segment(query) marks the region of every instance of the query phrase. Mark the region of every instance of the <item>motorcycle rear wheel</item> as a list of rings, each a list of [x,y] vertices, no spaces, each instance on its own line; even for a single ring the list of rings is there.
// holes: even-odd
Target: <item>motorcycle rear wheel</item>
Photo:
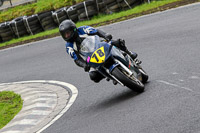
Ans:
[[[124,71],[120,68],[116,67],[111,73],[111,74],[124,84],[126,86],[132,90],[136,92],[140,93],[144,91],[144,84],[137,79],[133,77],[132,78],[128,77],[125,71]]]

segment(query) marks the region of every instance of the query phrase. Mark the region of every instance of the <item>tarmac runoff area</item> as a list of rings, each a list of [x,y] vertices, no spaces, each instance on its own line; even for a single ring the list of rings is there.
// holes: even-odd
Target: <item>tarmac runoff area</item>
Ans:
[[[78,92],[77,88],[70,84],[64,82],[56,81],[23,81],[25,82],[20,82],[8,83],[0,84],[0,91],[13,91],[18,94],[20,94],[23,100],[23,105],[22,109],[5,127],[0,130],[0,133],[39,133],[46,129],[48,127],[61,117],[70,107],[74,102],[78,94]]]
[[[7,1],[4,1],[2,6],[0,6],[0,10],[4,10],[5,9],[14,7],[20,5],[33,2],[37,1],[35,0],[11,0],[12,4],[12,7],[9,0],[5,0]]]

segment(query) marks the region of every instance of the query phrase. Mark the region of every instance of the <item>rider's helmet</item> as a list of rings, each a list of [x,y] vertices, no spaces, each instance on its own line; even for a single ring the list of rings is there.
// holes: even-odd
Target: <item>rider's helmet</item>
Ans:
[[[72,40],[70,39],[74,38],[75,34],[76,34],[77,30],[76,26],[74,22],[70,20],[64,20],[59,26],[59,31],[64,40],[67,41]]]

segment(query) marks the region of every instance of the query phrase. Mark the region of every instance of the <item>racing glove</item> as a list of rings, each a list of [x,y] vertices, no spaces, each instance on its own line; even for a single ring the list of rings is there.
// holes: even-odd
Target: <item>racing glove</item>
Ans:
[[[111,41],[112,37],[112,35],[108,33],[105,35],[105,39],[107,42]]]
[[[100,37],[104,38],[105,40],[109,42],[112,38],[112,35],[108,33],[106,33],[103,31],[99,29],[97,29],[97,33],[96,34]]]
[[[127,49],[127,47],[125,45],[125,40],[121,39],[116,39],[118,40],[112,40],[112,43],[111,44],[117,47],[123,51],[126,51]]]
[[[87,63],[84,67],[84,70],[85,72],[89,72],[90,68],[90,67]]]

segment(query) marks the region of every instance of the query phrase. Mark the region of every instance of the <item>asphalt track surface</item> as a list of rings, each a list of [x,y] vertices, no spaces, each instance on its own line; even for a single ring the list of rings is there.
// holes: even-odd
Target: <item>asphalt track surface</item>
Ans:
[[[79,94],[75,102],[69,110],[56,122],[44,131],[44,133],[103,133],[112,133],[110,132],[120,133],[196,133],[200,132],[200,117],[199,113],[200,107],[200,51],[200,3],[186,7],[146,16],[106,26],[101,28],[114,35],[114,38],[124,38],[129,49],[136,51],[139,55],[139,59],[143,61],[143,66],[150,76],[149,83],[146,84],[146,88],[145,93],[137,94],[126,88],[119,85],[115,86],[110,82],[104,80],[100,83],[96,84],[89,80],[88,74],[74,64],[70,57],[66,54],[64,42],[60,37],[23,46],[0,51],[0,83],[33,80],[54,80],[66,82],[72,84],[78,88]]]

